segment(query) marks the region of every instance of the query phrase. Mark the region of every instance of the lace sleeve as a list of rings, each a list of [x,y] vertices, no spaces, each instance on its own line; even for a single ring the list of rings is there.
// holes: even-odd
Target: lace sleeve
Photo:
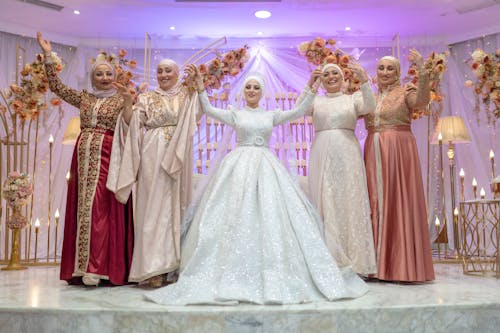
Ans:
[[[362,83],[360,91],[356,92],[352,95],[356,113],[357,116],[365,115],[375,110],[376,105],[375,101],[375,97],[372,88],[371,90],[370,84],[367,82],[363,84]]]
[[[235,125],[235,121],[233,111],[216,108],[211,105],[207,95],[205,91],[201,93],[200,92],[199,97],[200,101],[202,110],[209,116],[214,118],[228,125],[233,126]]]
[[[82,93],[78,91],[63,84],[57,74],[55,64],[49,61],[45,61],[45,68],[50,89],[53,92],[65,101],[70,104],[80,109],[81,97]]]
[[[298,101],[295,108],[291,110],[285,111],[275,111],[274,116],[274,126],[284,123],[288,122],[305,114],[311,106],[314,99],[315,95],[311,90],[306,88],[300,95],[304,95],[303,101]]]

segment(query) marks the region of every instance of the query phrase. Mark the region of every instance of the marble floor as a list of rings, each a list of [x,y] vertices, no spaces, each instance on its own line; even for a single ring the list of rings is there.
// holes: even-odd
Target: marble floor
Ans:
[[[224,307],[218,306],[197,306],[171,307],[158,305],[148,301],[143,296],[145,289],[135,286],[113,287],[83,287],[69,286],[58,280],[58,267],[32,267],[23,271],[0,271],[0,333],[33,332],[185,332],[388,332],[500,332],[500,280],[493,277],[479,277],[463,275],[461,265],[451,264],[435,264],[437,280],[431,284],[411,285],[370,282],[370,292],[364,296],[354,300],[283,306],[268,306],[244,305]]]

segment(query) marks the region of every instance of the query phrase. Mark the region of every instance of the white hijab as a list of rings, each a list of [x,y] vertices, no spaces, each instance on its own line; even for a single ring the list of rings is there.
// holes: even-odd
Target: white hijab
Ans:
[[[178,79],[176,83],[169,89],[166,91],[162,89],[159,86],[154,90],[158,93],[163,96],[165,96],[172,97],[180,93],[182,89],[182,86],[180,80]],[[166,58],[160,61],[157,67],[157,68],[161,66],[165,66],[170,68],[178,74],[179,74],[179,66],[174,60]]]

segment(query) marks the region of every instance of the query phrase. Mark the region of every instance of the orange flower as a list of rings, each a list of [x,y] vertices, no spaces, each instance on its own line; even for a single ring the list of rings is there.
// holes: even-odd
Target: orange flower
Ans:
[[[124,58],[127,54],[127,51],[123,49],[120,49],[118,54],[120,58]]]
[[[16,95],[22,95],[24,94],[24,90],[20,87],[14,84],[13,84],[11,85],[10,86],[10,90]]]
[[[473,86],[473,82],[470,80],[466,80],[464,84],[465,84],[466,87],[471,87]]]
[[[337,59],[335,55],[332,54],[328,55],[325,59],[325,63],[329,64],[327,63],[335,64],[337,63]]]
[[[137,63],[136,60],[130,60],[128,63],[128,67],[132,69],[135,69],[137,67]]]
[[[320,38],[321,37],[316,37],[313,42],[313,46],[318,49],[322,49],[325,45],[325,43],[324,39]]]
[[[14,112],[18,113],[21,112],[22,108],[24,107],[24,103],[20,100],[18,99],[14,99],[11,103],[11,107],[13,108]]]
[[[22,70],[21,70],[20,74],[23,76],[28,76],[31,70],[31,68],[29,64],[26,64]]]
[[[336,41],[333,39],[328,39],[327,41],[327,45],[328,44],[332,46],[336,44]]]
[[[348,64],[349,62],[349,56],[347,55],[342,55],[340,58],[339,63],[342,64]]]
[[[61,72],[63,68],[63,65],[62,64],[58,64],[55,66],[55,70],[58,72]]]
[[[472,69],[475,70],[479,67],[479,64],[476,62],[474,62],[471,66]]]
[[[57,98],[52,98],[50,101],[51,105],[56,106],[62,105],[60,104],[62,103],[61,99]]]
[[[345,79],[346,79],[350,78],[352,73],[350,69],[346,68],[343,68],[344,75]]]
[[[238,67],[235,67],[231,68],[231,69],[229,73],[230,75],[234,76],[238,74],[239,74],[240,70]]]
[[[415,68],[409,68],[408,73],[408,75],[413,76],[414,76],[418,73],[417,72]]]
[[[201,75],[207,74],[207,66],[205,64],[201,64],[200,66],[199,64],[199,71]]]

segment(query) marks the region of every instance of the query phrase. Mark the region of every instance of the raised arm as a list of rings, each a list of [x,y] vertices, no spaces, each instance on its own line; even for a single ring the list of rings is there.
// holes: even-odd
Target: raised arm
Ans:
[[[301,94],[304,96],[302,101],[298,102],[296,105],[296,107],[291,110],[283,111],[274,111],[274,117],[273,122],[274,126],[285,123],[304,115],[311,106],[315,96],[316,96],[316,91],[312,90],[310,87],[306,87]]]
[[[116,88],[118,93],[121,95],[124,100],[124,107],[122,116],[124,120],[127,125],[130,123],[131,118],[133,114],[133,97],[128,87],[126,87],[122,84],[117,82],[113,82],[112,85]]]
[[[369,83],[368,76],[362,67],[357,64],[353,64],[350,68],[353,73],[354,77],[358,79],[361,82],[360,91],[355,92],[352,96],[356,113],[357,116],[361,116],[369,113],[375,110],[376,105],[375,96],[371,87]]]
[[[185,73],[195,81],[196,91],[197,89],[202,111],[209,116],[214,118],[231,126],[235,126],[235,119],[234,121],[233,111],[226,110],[213,107],[210,102],[206,93],[201,76],[198,69],[195,64],[191,64],[186,67]]]
[[[56,94],[68,103],[80,109],[81,97],[81,92],[67,86],[62,83],[57,74],[56,66],[52,57],[51,45],[49,41],[43,39],[42,34],[38,31],[37,36],[38,42],[44,54],[44,61],[45,69],[48,81],[50,90]]]
[[[296,105],[300,105],[304,100],[307,92],[312,90],[317,91],[318,87],[320,83],[318,79],[320,76],[322,72],[320,67],[317,67],[311,74],[310,78],[306,87],[299,96],[296,102]],[[310,106],[306,111],[306,114],[311,115],[312,115],[314,111],[312,102]]]
[[[429,81],[430,79],[428,71],[424,68],[423,63],[423,59],[419,52],[413,49],[410,49],[410,58],[417,66],[419,74],[418,83],[417,89],[408,89],[406,96],[406,100],[407,106],[411,109],[416,109],[423,108],[427,106],[430,100],[430,86]]]

